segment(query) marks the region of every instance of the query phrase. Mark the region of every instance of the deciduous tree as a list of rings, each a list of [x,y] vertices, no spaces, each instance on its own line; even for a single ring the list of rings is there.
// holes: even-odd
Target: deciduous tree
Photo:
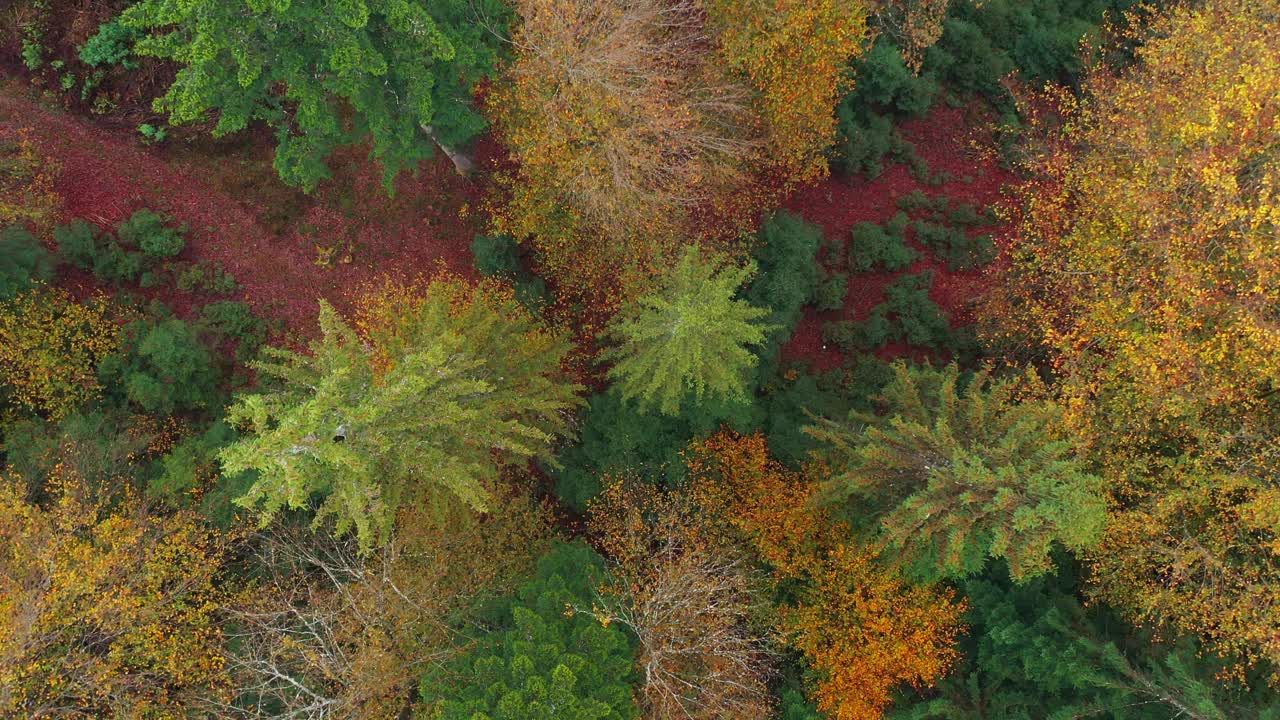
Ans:
[[[1136,63],[1128,72],[1094,71],[1078,108],[1064,102],[1069,117],[1063,140],[1030,155],[1040,180],[1027,190],[1011,272],[1001,281],[1028,312],[1014,320],[1034,328],[1062,377],[1070,422],[1102,467],[1116,510],[1094,562],[1095,590],[1134,620],[1192,630],[1241,658],[1280,660],[1279,460],[1275,452],[1280,380],[1280,256],[1278,249],[1280,160],[1276,139],[1280,134],[1280,21],[1270,7],[1245,0],[1216,0],[1192,6],[1177,6],[1143,33]]]
[[[151,30],[153,35],[140,39],[133,48],[139,54],[173,59],[182,66],[173,85],[155,104],[175,124],[199,121],[216,111],[215,137],[243,130],[250,122],[263,120],[275,128],[277,137],[276,168],[285,182],[310,190],[328,176],[325,160],[336,147],[371,139],[373,156],[383,165],[387,181],[431,154],[434,141],[450,147],[477,135],[485,123],[470,107],[472,85],[495,68],[507,11],[501,3],[488,1],[348,0],[333,3],[316,0],[225,2],[218,0],[144,0],[127,9],[120,18],[125,26]]]
[[[962,627],[960,617],[965,607],[947,590],[911,584],[875,561],[875,552],[866,545],[850,541],[848,528],[836,523],[814,501],[814,485],[769,458],[765,438],[722,433],[691,447],[689,462],[691,490],[705,513],[740,534],[755,550],[774,570],[776,579],[787,584],[790,599],[779,609],[779,629],[793,647],[803,652],[816,674],[811,694],[820,710],[836,720],[875,720],[883,716],[897,686],[928,687],[944,675],[956,659],[955,640]]]
[[[77,302],[64,290],[38,288],[19,295],[9,302],[0,304],[0,378],[9,389],[14,403],[26,409],[44,413],[56,420],[70,412],[78,405],[97,396],[101,389],[96,376],[96,364],[116,349],[119,339],[119,328],[111,318],[106,300],[98,296],[83,303]]]
[[[772,637],[767,626],[767,587],[760,569],[736,542],[727,542],[714,525],[706,523],[689,495],[680,491],[665,493],[652,484],[634,479],[618,479],[611,482],[590,508],[590,526],[612,563],[595,614],[628,628],[638,640],[639,701],[644,717],[656,720],[723,720],[770,716],[773,703],[768,683],[773,667]]]
[[[230,637],[236,649],[228,656],[228,668],[234,687],[234,700],[220,709],[225,717],[250,719],[287,716],[298,718],[354,717],[385,720],[401,717],[416,696],[417,681],[427,669],[463,655],[478,629],[479,610],[487,602],[512,593],[549,546],[550,516],[521,489],[503,491],[491,514],[479,515],[465,509],[439,516],[422,507],[400,510],[392,537],[372,554],[361,554],[356,539],[307,534],[305,528],[273,526],[252,539],[254,573],[264,578],[256,590],[230,609]]]
[[[748,110],[749,87],[724,75],[722,66],[709,52],[715,40],[707,35],[701,3],[696,0],[521,0],[515,3],[521,22],[514,35],[515,59],[489,101],[503,139],[518,167],[502,180],[510,197],[497,214],[497,229],[521,240],[533,239],[546,270],[566,287],[581,291],[649,274],[684,238],[684,223],[691,208],[714,202],[743,184],[756,137]]]
[[[827,172],[825,150],[834,142],[836,127],[834,110],[843,92],[852,83],[847,64],[870,47],[871,34],[866,24],[874,5],[864,0],[707,0],[708,24],[713,28],[721,60],[748,80],[755,93],[753,107],[765,130],[767,159],[787,181],[810,180]]]
[[[213,717],[208,705],[227,693],[226,652],[220,612],[228,598],[220,583],[226,546],[188,512],[165,517],[149,514],[137,496],[105,497],[88,481],[60,468],[45,487],[51,497],[45,506],[29,503],[16,480],[0,478],[0,715],[31,718],[136,717]]]

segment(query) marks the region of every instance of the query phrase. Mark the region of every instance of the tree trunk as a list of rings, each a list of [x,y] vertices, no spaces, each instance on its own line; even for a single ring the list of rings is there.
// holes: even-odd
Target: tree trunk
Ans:
[[[465,153],[449,147],[442,143],[436,134],[432,126],[424,124],[421,126],[423,130],[452,162],[458,174],[464,177],[468,177],[474,171],[474,161]]]

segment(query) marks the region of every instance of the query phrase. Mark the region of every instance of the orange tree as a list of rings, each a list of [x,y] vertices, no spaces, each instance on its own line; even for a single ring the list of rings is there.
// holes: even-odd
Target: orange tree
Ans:
[[[763,435],[743,437],[726,431],[694,445],[689,452],[690,491],[707,516],[741,537],[772,570],[776,580],[795,590],[779,609],[778,627],[791,645],[804,653],[818,677],[811,693],[820,710],[837,720],[872,720],[882,717],[898,686],[927,687],[943,676],[957,658],[954,642],[962,627],[963,605],[946,589],[912,585],[876,563],[873,551],[850,540],[850,529],[834,522],[814,501],[815,485],[770,459]]]
[[[100,390],[96,372],[97,362],[117,349],[119,339],[119,327],[109,316],[107,302],[102,298],[94,298],[84,303],[76,302],[67,292],[57,289],[34,289],[0,305],[0,382],[8,388],[12,402],[22,408],[45,413],[57,420],[78,405],[96,396]]]
[[[7,717],[201,717],[204,709],[226,697],[224,634],[217,619],[227,597],[218,584],[226,547],[189,512],[162,518],[148,513],[138,498],[130,494],[108,500],[95,493],[88,481],[61,467],[46,485],[53,498],[42,506],[27,501],[18,480],[0,478],[0,715]]]
[[[1280,417],[1280,202],[1280,19],[1268,4],[1239,0],[1213,0],[1173,10],[1152,25],[1134,67],[1124,73],[1095,72],[1064,126],[1065,141],[1041,149],[1031,164],[1041,174],[1024,197],[1021,234],[1005,284],[1032,325],[1062,376],[1069,421],[1100,463],[1115,509],[1092,570],[1097,593],[1137,621],[1198,632],[1222,651],[1240,658],[1280,661],[1280,459],[1275,450]]]

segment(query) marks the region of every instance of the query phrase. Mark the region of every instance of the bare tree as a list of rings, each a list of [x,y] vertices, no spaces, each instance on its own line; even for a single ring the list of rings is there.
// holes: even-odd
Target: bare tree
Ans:
[[[647,719],[723,720],[769,716],[773,705],[768,683],[773,664],[772,638],[761,611],[765,578],[743,552],[700,524],[693,504],[680,495],[663,496],[650,486],[612,485],[592,511],[592,525],[609,555],[616,560],[611,581],[603,586],[596,614],[629,627],[640,641],[637,662],[642,678],[639,699]]]
[[[508,491],[492,515],[479,516],[461,507],[445,518],[412,509],[400,513],[393,538],[371,555],[361,555],[356,541],[279,525],[264,530],[254,541],[253,561],[263,579],[230,613],[227,624],[232,647],[229,669],[237,690],[233,701],[218,701],[217,715],[232,718],[286,718],[292,720],[327,720],[332,718],[389,719],[405,716],[416,697],[416,683],[428,666],[448,660],[466,648],[474,634],[468,611],[480,595],[509,593],[546,546],[550,526],[542,507],[521,493]]]

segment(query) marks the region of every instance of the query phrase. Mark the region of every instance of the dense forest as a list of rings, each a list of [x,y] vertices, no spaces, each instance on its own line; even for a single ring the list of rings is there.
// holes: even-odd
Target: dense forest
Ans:
[[[0,3],[0,718],[458,720],[1280,720],[1280,2],[1265,0],[8,0]]]

